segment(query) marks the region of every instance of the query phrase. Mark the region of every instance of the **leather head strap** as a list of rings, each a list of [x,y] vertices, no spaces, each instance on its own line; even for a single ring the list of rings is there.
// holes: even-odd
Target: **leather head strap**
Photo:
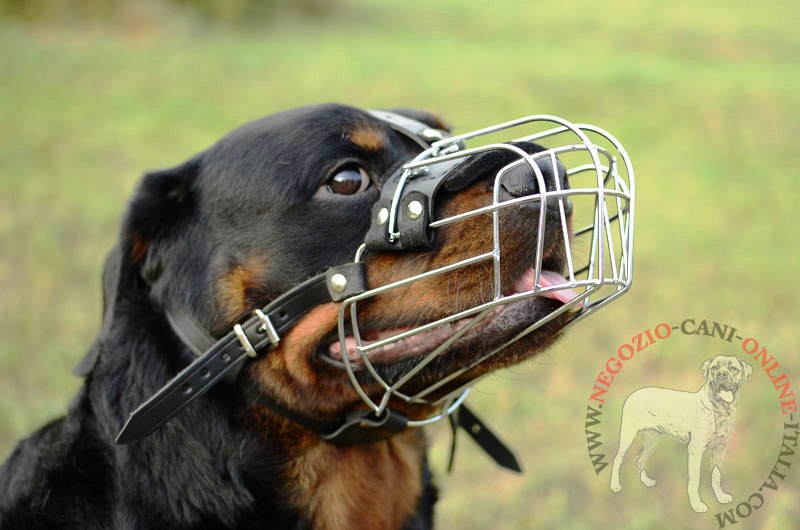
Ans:
[[[176,333],[193,351],[203,351],[200,356],[133,412],[117,438],[117,444],[126,444],[149,435],[198,397],[205,393],[228,374],[240,370],[246,360],[276,347],[282,335],[313,307],[331,300],[325,275],[320,275],[310,279],[284,294],[262,309],[255,311],[253,316],[241,324],[235,324],[232,331],[215,342],[185,311],[168,311],[168,319]],[[211,347],[203,350],[211,342]]]

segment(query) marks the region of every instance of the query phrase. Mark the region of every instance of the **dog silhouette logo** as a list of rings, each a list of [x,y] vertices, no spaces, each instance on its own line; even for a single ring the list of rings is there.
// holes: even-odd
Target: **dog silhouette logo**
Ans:
[[[618,450],[613,460],[609,488],[614,492],[621,492],[620,469],[627,451],[641,432],[643,439],[643,445],[636,460],[639,479],[647,487],[653,487],[657,482],[646,473],[646,462],[665,434],[687,446],[688,456],[688,495],[691,508],[698,513],[708,511],[708,507],[702,500],[699,493],[700,477],[702,459],[706,451],[710,452],[712,461],[711,486],[717,501],[724,504],[732,501],[733,497],[722,489],[722,465],[727,445],[734,432],[737,405],[743,385],[753,372],[751,366],[734,356],[718,355],[702,363],[704,384],[697,392],[691,392],[655,387],[640,388],[629,394],[623,403]]]

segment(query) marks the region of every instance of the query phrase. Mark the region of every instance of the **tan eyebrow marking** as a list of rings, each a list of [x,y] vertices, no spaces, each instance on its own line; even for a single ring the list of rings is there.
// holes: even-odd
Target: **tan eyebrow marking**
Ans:
[[[384,134],[382,129],[374,124],[366,123],[361,123],[344,135],[348,140],[355,145],[367,151],[378,151],[384,148]]]

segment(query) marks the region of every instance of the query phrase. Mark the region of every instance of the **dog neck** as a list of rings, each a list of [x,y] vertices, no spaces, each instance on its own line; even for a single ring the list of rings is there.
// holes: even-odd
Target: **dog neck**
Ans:
[[[340,446],[320,441],[304,445],[286,465],[285,479],[290,486],[288,500],[300,513],[304,513],[314,529],[327,530],[346,528],[354,530],[379,528],[400,529],[417,510],[423,491],[423,473],[426,438],[421,430],[409,430],[385,441],[351,446]]]

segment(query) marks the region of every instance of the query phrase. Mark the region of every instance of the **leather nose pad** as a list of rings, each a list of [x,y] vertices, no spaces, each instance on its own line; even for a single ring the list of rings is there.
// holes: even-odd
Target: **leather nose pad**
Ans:
[[[521,164],[508,171],[508,172],[502,179],[502,187],[515,198],[538,193],[538,182],[535,174],[527,164]],[[554,168],[550,157],[546,157],[534,160],[540,170],[547,189],[549,191],[556,190],[555,179],[558,178],[561,189],[569,189],[566,167],[560,160],[556,159],[556,167]],[[565,201],[565,208],[566,206],[569,201]]]

